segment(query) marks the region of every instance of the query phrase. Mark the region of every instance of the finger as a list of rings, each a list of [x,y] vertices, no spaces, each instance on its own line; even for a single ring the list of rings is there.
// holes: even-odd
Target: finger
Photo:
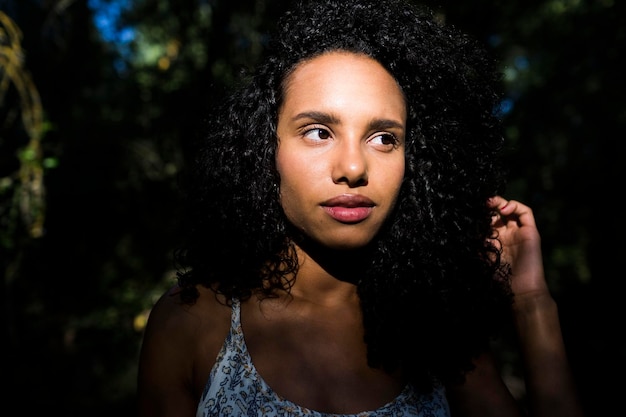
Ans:
[[[493,210],[492,219],[492,226],[496,228],[504,226],[506,222],[506,220],[501,212],[501,208],[505,208],[508,206],[509,202],[501,196],[497,195],[492,197],[487,200],[487,207]]]
[[[502,197],[498,195],[492,197],[487,200],[487,206],[492,209],[498,210],[499,208],[500,207],[506,205],[506,200]]]
[[[500,215],[503,219],[510,220],[515,220],[520,226],[524,225],[529,226],[535,226],[535,221],[532,209],[524,204],[516,200],[508,200],[510,201],[505,201],[503,205],[498,208]]]

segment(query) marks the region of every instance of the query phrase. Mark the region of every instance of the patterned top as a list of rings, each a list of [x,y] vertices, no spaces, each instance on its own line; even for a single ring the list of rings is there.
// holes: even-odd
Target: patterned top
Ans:
[[[240,304],[238,300],[233,300],[230,331],[212,369],[197,410],[196,417],[236,417],[240,416],[253,417],[298,417],[302,416],[323,417],[449,417],[450,413],[443,386],[439,386],[430,394],[421,394],[408,384],[394,400],[373,411],[364,411],[357,414],[328,414],[305,408],[278,396],[256,371],[246,346],[240,320]]]

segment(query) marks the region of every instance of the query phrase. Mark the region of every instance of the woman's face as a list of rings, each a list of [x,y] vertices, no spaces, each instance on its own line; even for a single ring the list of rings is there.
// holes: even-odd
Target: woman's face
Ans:
[[[287,79],[283,105],[279,111],[277,131],[279,140],[276,161],[281,180],[280,186],[281,204],[290,222],[315,241],[332,249],[351,249],[364,246],[372,240],[391,211],[397,198],[404,175],[405,155],[406,106],[402,92],[395,80],[378,62],[366,56],[345,52],[330,52],[301,63]]]

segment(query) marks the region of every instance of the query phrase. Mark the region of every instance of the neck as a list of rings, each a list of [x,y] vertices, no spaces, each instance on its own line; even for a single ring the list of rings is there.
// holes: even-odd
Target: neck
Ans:
[[[356,295],[356,285],[363,276],[364,268],[363,260],[367,258],[368,248],[353,250],[333,250],[308,240],[298,242],[296,249],[300,265],[292,291],[292,295],[312,299],[316,299],[325,304],[330,303],[334,300],[343,302],[347,299],[353,300]]]

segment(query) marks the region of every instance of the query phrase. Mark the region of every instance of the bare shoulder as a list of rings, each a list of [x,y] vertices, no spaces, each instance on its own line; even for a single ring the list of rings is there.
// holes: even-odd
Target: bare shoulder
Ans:
[[[199,288],[199,298],[192,304],[184,303],[180,296],[180,290],[176,285],[162,295],[153,307],[148,320],[148,324],[146,330],[147,333],[158,332],[177,333],[189,331],[195,331],[198,327],[210,325],[219,327],[226,316],[230,317],[230,308],[224,304],[223,298],[218,296],[211,290],[204,288]]]
[[[141,416],[195,415],[195,408],[213,365],[230,327],[230,308],[221,302],[210,289],[199,288],[200,296],[194,304],[188,304],[182,301],[177,287],[173,287],[161,296],[150,313],[144,335],[139,360],[138,391]]]

